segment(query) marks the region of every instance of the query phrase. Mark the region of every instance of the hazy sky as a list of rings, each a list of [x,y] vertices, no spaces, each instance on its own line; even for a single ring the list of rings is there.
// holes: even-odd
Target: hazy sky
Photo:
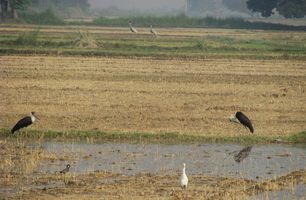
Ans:
[[[164,9],[177,9],[182,8],[185,4],[185,0],[89,0],[93,8],[106,8],[111,6],[115,6],[122,9],[140,9],[144,10],[157,9],[163,8]]]

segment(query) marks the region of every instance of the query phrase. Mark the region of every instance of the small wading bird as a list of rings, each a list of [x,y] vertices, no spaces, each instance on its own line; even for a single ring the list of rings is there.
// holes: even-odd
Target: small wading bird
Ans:
[[[246,147],[241,150],[235,155],[234,156],[234,160],[238,163],[239,163],[245,159],[249,155],[251,151],[253,146],[248,146]]]
[[[188,182],[188,178],[185,171],[186,165],[187,164],[183,163],[183,167],[182,172],[180,179],[180,184],[182,188],[183,189],[187,189]]]
[[[254,129],[251,122],[248,117],[241,112],[236,112],[236,114],[230,117],[230,121],[233,122],[238,123],[240,122],[246,129],[249,128],[250,132],[253,133],[254,133]],[[238,120],[239,122],[236,121]]]
[[[154,30],[152,25],[150,25],[150,33],[151,33],[156,37],[157,36],[157,32]]]
[[[68,172],[69,172],[70,166],[71,168],[70,164],[67,164],[66,168],[60,171],[60,173],[64,174]]]
[[[19,120],[16,125],[12,128],[11,133],[14,134],[14,132],[20,130],[18,129],[24,128],[30,125],[37,119],[40,119],[36,116],[35,112],[31,112],[30,116],[25,117]]]
[[[129,23],[130,31],[134,33],[135,33],[139,32],[132,26],[132,22],[130,21]]]

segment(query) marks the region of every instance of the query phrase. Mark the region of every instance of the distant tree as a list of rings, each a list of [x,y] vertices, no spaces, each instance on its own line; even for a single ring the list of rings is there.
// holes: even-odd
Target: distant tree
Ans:
[[[250,12],[247,8],[246,4],[247,0],[223,0],[223,4],[230,9],[234,11],[245,12]]]
[[[7,17],[8,9],[8,0],[0,0],[1,14],[1,18],[3,19]]]
[[[11,8],[13,8],[17,10],[24,10],[31,4],[31,0],[9,0],[9,4]]]
[[[280,14],[287,18],[303,18],[306,14],[306,0],[284,0],[280,2],[277,8],[277,9],[279,13]]]
[[[268,17],[272,15],[273,13],[273,9],[276,8],[279,1],[280,0],[248,0],[247,3],[247,8],[253,12],[259,12],[264,17]]]
[[[51,8],[51,7],[56,9],[63,10],[70,7],[77,7],[83,10],[84,11],[89,10],[87,9],[91,6],[90,5],[88,2],[88,0],[31,0],[33,1],[32,6],[40,9],[45,10]]]
[[[259,12],[264,17],[268,17],[274,14],[274,10],[278,11],[279,14],[287,18],[301,18],[305,16],[306,14],[306,0],[248,0],[247,3],[247,8],[253,12]]]
[[[85,16],[85,13],[89,10],[90,6],[90,5],[87,0],[32,0],[32,5],[31,7],[34,11],[39,12],[44,12],[49,9],[50,9],[56,14],[54,15],[60,16],[64,18],[69,18],[80,17]]]
[[[0,0],[1,10],[1,17],[4,18],[9,17],[8,13],[9,7],[11,11],[11,13],[10,17],[15,18],[17,18],[17,10],[24,10],[31,4],[31,0]]]
[[[51,7],[53,1],[51,0],[32,0],[32,7],[38,8],[40,10],[45,10],[49,8],[50,7]]]

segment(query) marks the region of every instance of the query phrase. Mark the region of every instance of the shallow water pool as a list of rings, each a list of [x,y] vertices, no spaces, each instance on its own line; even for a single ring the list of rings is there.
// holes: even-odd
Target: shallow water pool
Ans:
[[[182,163],[185,162],[187,166],[186,170],[188,174],[200,174],[210,176],[219,176],[243,178],[257,180],[274,178],[299,169],[305,169],[306,165],[306,145],[302,146],[278,145],[280,144],[266,145],[257,145],[253,146],[247,157],[238,164],[234,159],[234,155],[238,153],[245,146],[234,144],[177,144],[173,145],[159,144],[138,144],[116,143],[93,144],[83,143],[68,143],[44,142],[41,147],[61,159],[52,162],[48,161],[41,164],[39,170],[44,172],[53,173],[62,169],[69,163],[71,164],[71,172],[80,173],[94,171],[106,171],[128,175],[134,175],[140,173],[157,173],[172,174],[180,172],[182,167]]]

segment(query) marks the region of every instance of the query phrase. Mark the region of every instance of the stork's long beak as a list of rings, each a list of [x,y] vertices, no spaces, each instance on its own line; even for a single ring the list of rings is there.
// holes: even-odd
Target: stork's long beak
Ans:
[[[35,114],[35,118],[38,120],[40,120],[40,118],[38,118]]]

